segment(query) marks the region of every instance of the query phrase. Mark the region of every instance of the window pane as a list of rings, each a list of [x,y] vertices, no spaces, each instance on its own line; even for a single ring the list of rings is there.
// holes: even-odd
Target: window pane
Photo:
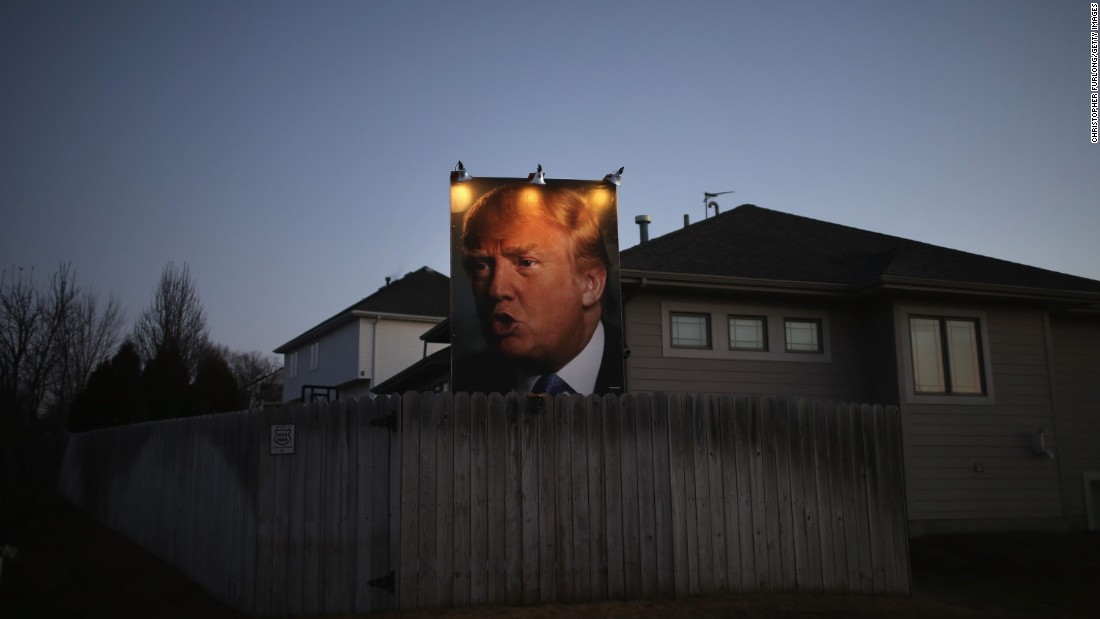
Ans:
[[[942,350],[941,346],[940,323],[938,319],[922,318],[910,318],[912,357],[914,376],[914,384],[916,392],[933,393],[946,393],[946,387],[944,379]]]
[[[819,332],[820,328],[820,322],[812,320],[805,320],[787,319],[785,323],[786,341],[786,351],[791,352],[806,352],[817,353],[821,352]]]
[[[971,394],[982,394],[981,372],[978,351],[977,322],[969,320],[947,320],[946,325],[948,340],[949,361],[952,389],[952,393]]]
[[[731,316],[728,318],[729,324],[729,348],[736,350],[748,350],[763,351],[767,350],[766,337],[766,319],[762,317],[739,317]]]
[[[709,314],[680,314],[674,313],[670,315],[671,325],[671,344],[675,347],[698,348],[710,348],[709,323]]]

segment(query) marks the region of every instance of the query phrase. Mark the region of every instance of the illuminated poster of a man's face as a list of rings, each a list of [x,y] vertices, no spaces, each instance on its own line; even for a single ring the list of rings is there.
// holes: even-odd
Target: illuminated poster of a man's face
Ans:
[[[529,183],[526,179],[476,178],[463,182],[451,181],[452,261],[452,392],[620,393],[623,388],[623,369],[615,186],[605,181],[546,180],[544,185]]]

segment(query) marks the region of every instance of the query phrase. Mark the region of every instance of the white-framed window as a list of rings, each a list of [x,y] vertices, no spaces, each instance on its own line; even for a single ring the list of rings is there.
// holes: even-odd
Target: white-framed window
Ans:
[[[663,353],[664,357],[678,357],[797,362],[831,362],[831,348],[829,342],[829,316],[827,311],[780,306],[745,305],[734,303],[663,301],[661,306]],[[788,324],[795,330],[788,334]]]
[[[669,317],[670,331],[670,343],[673,348],[711,349],[710,315],[702,313],[671,312]]]
[[[319,342],[315,342],[310,345],[310,352],[309,367],[310,371],[318,370],[319,364]]]
[[[981,312],[953,309],[908,307],[900,309],[897,320],[898,331],[901,341],[907,401],[911,403],[942,404],[993,404],[993,398],[987,335],[985,327],[985,315]]]
[[[921,316],[909,316],[909,322],[914,388],[917,393],[980,395],[985,391],[981,365],[981,348],[978,333],[978,321],[974,319]]]
[[[286,363],[288,378],[294,378],[298,376],[298,352],[294,352],[286,355]]]

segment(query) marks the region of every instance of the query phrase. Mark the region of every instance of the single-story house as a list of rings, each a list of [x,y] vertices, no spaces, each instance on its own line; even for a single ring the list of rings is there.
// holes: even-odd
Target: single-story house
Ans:
[[[629,390],[635,391],[673,390],[794,395],[818,399],[896,404],[901,410],[910,527],[913,535],[970,529],[1083,528],[1100,526],[1100,417],[1100,282],[753,206],[745,205],[621,252]]]
[[[797,396],[826,400],[897,405],[901,412],[910,530],[913,535],[966,530],[1100,529],[1100,282],[746,204],[620,252],[628,392],[679,391]],[[388,392],[446,384],[446,352],[439,351],[432,360],[422,359],[384,386]],[[436,328],[436,344],[443,347],[446,337]]]

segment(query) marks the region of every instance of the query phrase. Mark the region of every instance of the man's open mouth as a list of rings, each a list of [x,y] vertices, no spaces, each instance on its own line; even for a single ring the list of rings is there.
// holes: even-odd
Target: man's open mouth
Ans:
[[[507,313],[494,313],[492,320],[492,326],[493,332],[496,336],[501,337],[511,334],[516,324],[514,317]]]

